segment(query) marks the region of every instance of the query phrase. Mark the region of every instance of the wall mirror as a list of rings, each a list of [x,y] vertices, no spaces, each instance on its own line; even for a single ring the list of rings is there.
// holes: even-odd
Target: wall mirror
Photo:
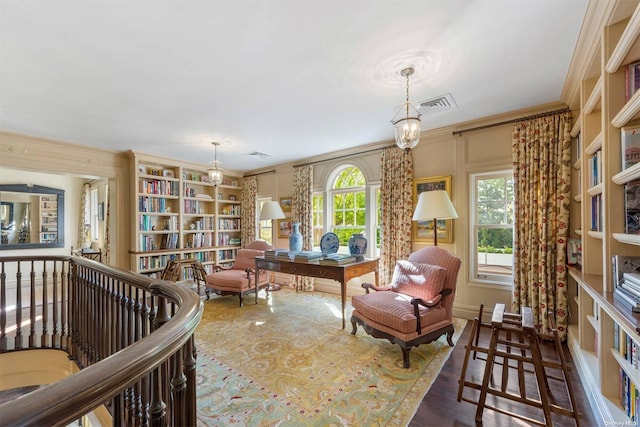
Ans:
[[[21,184],[6,184],[0,186],[0,250],[42,248],[53,248],[64,247],[64,190],[56,189],[42,186]]]

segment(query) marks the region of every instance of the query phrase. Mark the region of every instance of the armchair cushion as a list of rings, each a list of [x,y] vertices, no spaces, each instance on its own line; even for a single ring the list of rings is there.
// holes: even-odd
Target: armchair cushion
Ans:
[[[378,325],[384,325],[391,330],[397,331],[403,339],[410,339],[416,337],[417,323],[417,319],[414,314],[414,308],[411,302],[412,297],[398,292],[381,291],[352,297],[352,304],[355,310],[371,321],[371,323]],[[419,307],[421,325],[439,325],[439,322],[447,320],[447,314],[445,309]]]
[[[392,279],[392,288],[394,291],[427,301],[432,300],[443,289],[446,277],[446,269],[435,265],[404,260],[397,260]]]

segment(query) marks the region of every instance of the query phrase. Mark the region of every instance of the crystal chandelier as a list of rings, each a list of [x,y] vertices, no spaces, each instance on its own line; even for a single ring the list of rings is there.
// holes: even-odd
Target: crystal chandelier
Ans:
[[[208,170],[209,182],[217,186],[223,182],[223,168],[219,167],[219,163],[217,159],[217,146],[221,144],[218,142],[211,142],[214,147],[214,160],[212,163],[212,168]]]
[[[406,100],[403,106],[391,121],[395,128],[395,137],[396,143],[399,147],[408,151],[419,143],[420,135],[420,117],[421,115],[415,107],[409,102],[409,78],[415,71],[413,67],[409,67],[401,70],[401,75],[406,78]],[[403,118],[400,114],[404,113]]]

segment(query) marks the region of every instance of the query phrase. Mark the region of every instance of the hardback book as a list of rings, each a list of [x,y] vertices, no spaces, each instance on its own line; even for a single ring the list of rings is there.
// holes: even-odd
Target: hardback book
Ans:
[[[624,204],[625,218],[625,234],[640,234],[640,179],[626,183],[624,188],[625,192]]]
[[[295,253],[294,260],[297,261],[307,261],[316,260],[322,258],[323,256],[322,252],[314,251],[303,251]]]
[[[344,255],[336,257],[319,259],[321,260],[317,261],[321,264],[328,265],[339,265],[352,263],[356,261],[358,259],[354,256],[350,255]]]
[[[640,273],[625,272],[624,274],[623,272],[623,282],[630,283],[628,284],[636,285],[640,290]]]
[[[640,125],[637,124],[632,126],[626,126],[621,128],[621,143],[622,171],[640,162]]]

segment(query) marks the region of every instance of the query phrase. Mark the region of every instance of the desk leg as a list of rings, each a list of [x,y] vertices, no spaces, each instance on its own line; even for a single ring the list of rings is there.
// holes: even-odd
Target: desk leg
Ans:
[[[339,283],[341,283],[341,293],[342,313],[342,330],[346,329],[345,328],[346,307],[346,282],[347,281],[343,280]]]
[[[255,304],[258,304],[258,284],[259,274],[259,270],[257,267],[255,270]]]

